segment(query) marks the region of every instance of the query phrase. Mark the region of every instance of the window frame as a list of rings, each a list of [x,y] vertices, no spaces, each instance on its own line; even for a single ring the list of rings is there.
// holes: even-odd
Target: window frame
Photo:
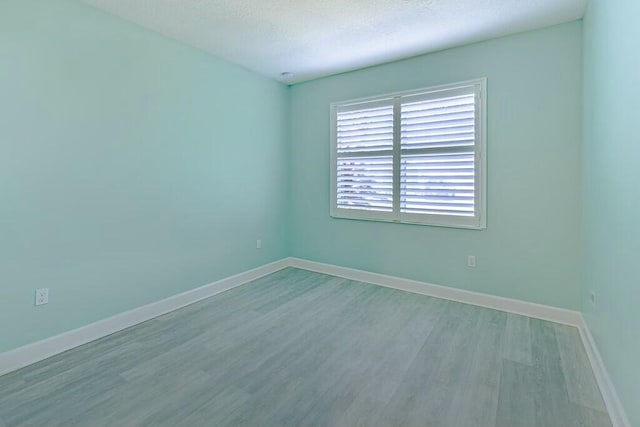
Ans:
[[[396,92],[330,103],[330,162],[330,216],[334,218],[376,221],[481,230],[486,228],[486,216],[487,176],[486,172],[487,156],[486,150],[487,118],[487,78],[480,78],[470,80],[412,90]],[[474,216],[443,215],[439,214],[404,213],[400,211],[401,161],[402,153],[401,146],[400,105],[412,98],[422,100],[442,98],[442,92],[462,91],[472,86],[475,97],[474,184]],[[339,157],[337,147],[337,113],[350,109],[356,110],[364,108],[364,104],[394,105],[393,130],[393,212],[337,208],[337,165]],[[438,149],[423,149],[434,152]],[[379,153],[381,157],[389,154]]]

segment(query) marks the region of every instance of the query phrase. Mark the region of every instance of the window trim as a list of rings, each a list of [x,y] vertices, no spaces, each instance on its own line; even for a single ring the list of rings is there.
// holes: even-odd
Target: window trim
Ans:
[[[330,103],[330,162],[330,216],[334,218],[376,221],[481,230],[486,229],[487,181],[487,151],[486,147],[487,133],[487,78],[480,78],[470,80],[412,90],[389,93],[337,102]],[[476,107],[475,128],[474,161],[475,169],[474,196],[476,215],[469,217],[450,215],[402,213],[399,208],[401,146],[400,141],[400,114],[398,114],[401,102],[414,97],[422,99],[438,98],[438,92],[460,89],[470,86],[474,86]],[[393,182],[394,212],[381,212],[358,209],[342,209],[337,207],[337,163],[338,159],[337,144],[337,109],[351,108],[358,109],[360,104],[380,102],[389,104],[390,99],[394,107]]]

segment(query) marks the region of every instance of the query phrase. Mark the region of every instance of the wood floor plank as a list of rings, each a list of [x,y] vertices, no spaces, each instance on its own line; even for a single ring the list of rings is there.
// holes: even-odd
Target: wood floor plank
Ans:
[[[368,287],[360,287],[360,291],[341,293],[342,298],[323,310],[319,307],[311,308],[305,313],[297,313],[296,322],[286,321],[272,312],[268,315],[274,317],[273,321],[268,328],[263,329],[256,325],[256,330],[260,331],[259,335],[251,336],[250,340],[243,339],[239,342],[225,350],[221,355],[234,360],[227,367],[218,365],[211,366],[205,369],[217,380],[223,383],[232,382],[241,387],[247,387],[251,384],[260,384],[262,378],[279,369],[287,369],[294,360],[299,358],[298,352],[310,349],[317,348],[321,338],[337,331],[341,327],[348,327],[348,322],[338,314],[351,302],[366,296],[362,292],[373,292]],[[350,287],[344,286],[347,291]]]
[[[387,385],[399,382],[412,358],[410,353],[404,353],[404,361],[399,365],[390,365],[393,361],[387,356],[401,349],[392,346],[398,343],[404,331],[410,331],[406,324],[414,318],[415,311],[407,310],[398,310],[397,304],[409,308],[411,304],[405,295],[386,289],[376,290],[379,297],[369,305],[370,309],[357,315],[358,319],[351,322],[352,331],[347,334],[353,338],[342,346],[326,360],[320,371],[326,373],[310,383],[313,387],[319,386],[324,393],[321,404],[315,405],[300,422],[303,425],[341,425],[341,420],[348,408],[360,397],[377,385],[370,380],[382,377],[387,381]],[[418,342],[423,342],[429,331],[424,331]],[[420,349],[416,346],[415,353]]]
[[[563,373],[566,381],[569,400],[574,403],[602,412],[606,412],[606,408],[590,365],[588,357],[584,348],[581,344],[581,340],[577,328],[555,323],[554,328],[561,359]]]
[[[108,427],[113,425],[114,420],[126,421],[126,425],[140,426],[148,418],[162,411],[168,406],[190,402],[199,391],[209,389],[211,379],[204,373],[196,369],[182,369],[178,375],[171,371],[158,371],[156,376],[128,382],[126,386],[106,392],[103,399],[91,405],[87,405],[75,416],[76,424],[80,426],[86,425],[89,419],[91,427]],[[167,424],[160,422],[159,425]]]
[[[389,402],[392,396],[400,384],[405,374],[436,324],[444,308],[444,304],[440,301],[435,299],[412,299],[413,310],[406,309],[407,317],[399,329],[390,337],[381,343],[381,356],[378,364],[373,368],[368,376],[366,385],[353,403],[351,408],[345,414],[345,419],[349,420],[353,416],[350,412],[361,413],[360,406],[368,406],[374,403],[381,407]]]
[[[507,320],[506,327],[503,350],[503,356],[507,359],[516,362],[528,365],[532,365],[531,342],[530,326],[528,317],[511,313],[507,313]]]
[[[383,328],[388,331],[393,329],[396,322],[392,317],[386,317],[386,322],[369,323],[369,319],[375,316],[375,308],[383,310],[385,298],[389,296],[390,290],[381,289],[367,289],[366,293],[346,305],[339,316],[330,316],[323,322],[323,326],[313,332],[313,339],[324,349],[323,358],[316,363],[314,370],[310,373],[308,364],[294,364],[289,368],[290,376],[303,378],[296,390],[295,406],[285,400],[270,416],[273,422],[294,425],[307,422],[325,423],[329,421],[326,402],[337,396],[342,395],[341,404],[350,396],[348,388],[361,387],[361,373],[376,357],[375,340],[370,340],[370,328]],[[357,283],[346,283],[346,286],[363,286]],[[359,304],[359,300],[369,301],[365,306]],[[346,379],[348,383],[342,383]]]
[[[143,420],[140,425],[149,427],[161,425],[172,426],[179,426],[208,425],[210,419],[216,419],[215,425],[222,424],[235,412],[241,409],[243,405],[249,401],[250,396],[232,385],[218,391],[214,391],[205,384],[199,387],[192,387],[182,394],[182,398],[168,404]]]
[[[498,427],[536,427],[535,406],[534,396],[532,390],[532,386],[535,380],[534,367],[507,359],[503,359],[497,412],[495,425]]]
[[[578,414],[578,422],[577,424],[581,427],[612,427],[612,423],[610,418],[606,412],[595,410],[591,408],[576,404],[570,403],[574,413]]]
[[[288,268],[239,287],[0,377],[0,427],[29,426],[206,426],[454,426],[609,426],[607,412],[598,410],[597,389],[582,348],[572,331],[547,322],[292,268]]]
[[[0,384],[2,384],[2,387],[0,387],[0,402],[4,399],[8,398],[13,394],[25,388],[27,384],[22,378],[22,374],[18,372],[23,371],[24,370],[13,372],[4,376],[0,376]]]
[[[383,416],[388,425],[416,426],[421,425],[446,425],[447,415],[451,407],[453,390],[464,382],[461,375],[470,360],[472,352],[475,347],[474,338],[474,325],[478,325],[478,319],[482,309],[475,307],[462,307],[459,303],[446,302],[446,309],[411,365],[391,400],[386,406]]]
[[[447,417],[447,425],[452,426],[490,426],[495,424],[499,393],[500,377],[502,366],[502,340],[504,336],[506,321],[506,313],[493,310],[481,310],[477,323],[474,328],[473,342],[475,347],[469,356],[468,363],[462,366],[463,371],[461,384],[452,392],[452,400]],[[462,412],[460,408],[466,408]]]
[[[29,397],[25,398],[26,394],[18,393],[10,399],[4,400],[0,407],[0,411],[7,425],[54,426],[62,426],[82,412],[86,406],[93,404],[102,400],[107,393],[122,386],[124,382],[119,377],[96,372],[91,375],[85,375],[81,377],[59,382],[56,387],[52,387],[50,382],[41,395],[33,398],[33,390],[30,390]]]
[[[541,320],[534,319],[530,320],[532,340],[532,352],[534,365],[532,390],[535,404],[535,412],[536,426],[555,426],[560,425],[568,427],[578,426],[578,414],[573,411],[569,401],[566,384],[553,324]]]

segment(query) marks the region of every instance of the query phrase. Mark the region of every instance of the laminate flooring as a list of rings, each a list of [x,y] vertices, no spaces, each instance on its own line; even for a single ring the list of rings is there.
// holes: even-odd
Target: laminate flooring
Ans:
[[[234,289],[0,377],[0,426],[465,426],[607,427],[612,426],[577,330],[573,327],[292,268],[288,268]]]

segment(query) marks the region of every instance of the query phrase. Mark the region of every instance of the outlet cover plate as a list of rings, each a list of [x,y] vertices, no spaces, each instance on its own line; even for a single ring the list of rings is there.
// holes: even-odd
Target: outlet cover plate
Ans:
[[[49,289],[47,288],[42,288],[40,289],[36,289],[35,294],[35,305],[37,306],[47,304],[49,301],[49,295],[48,297]]]
[[[469,257],[468,255],[468,259],[467,266],[470,267],[475,268],[476,266],[476,256],[472,255],[470,255]]]

